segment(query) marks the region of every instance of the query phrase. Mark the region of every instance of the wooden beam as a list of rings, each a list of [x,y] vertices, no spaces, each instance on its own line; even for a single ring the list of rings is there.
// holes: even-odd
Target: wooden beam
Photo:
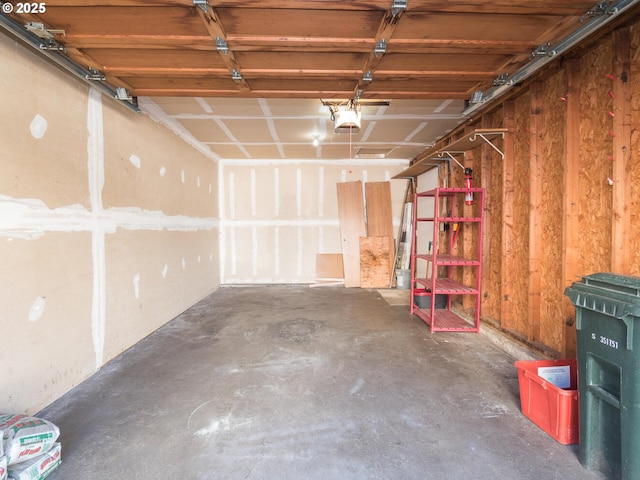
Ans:
[[[388,53],[424,53],[431,52],[435,53],[444,49],[454,48],[453,52],[458,53],[475,53],[483,52],[489,54],[501,54],[503,53],[513,55],[514,52],[524,51],[537,48],[536,42],[526,41],[498,40],[452,39],[454,38],[441,39],[427,38],[423,39],[417,38],[408,38],[406,39],[395,39],[392,43],[393,48],[388,48]]]
[[[483,236],[482,243],[483,247],[481,260],[484,267],[482,270],[482,281],[483,289],[489,296],[494,293],[489,291],[491,284],[490,252],[492,248],[491,235],[491,230],[494,193],[492,188],[493,168],[493,160],[497,156],[495,151],[490,145],[486,144],[481,147],[480,163],[479,168],[479,173],[480,181],[478,182],[480,187],[485,189],[485,200],[484,206],[486,214],[483,226]],[[489,129],[493,126],[491,116],[485,113],[480,120],[482,129]],[[487,299],[481,291],[481,306],[483,307]],[[500,159],[500,163],[496,166],[496,170],[501,169],[502,159]],[[492,304],[491,299],[488,304]],[[481,310],[486,312],[486,308]]]
[[[271,52],[282,51],[296,51],[303,48],[306,51],[344,53],[363,53],[372,51],[375,45],[374,39],[370,38],[339,37],[287,36],[281,36],[263,35],[259,36],[251,35],[230,34],[227,40],[231,48],[235,51],[267,51]]]
[[[613,73],[616,78],[612,80],[613,104],[613,182],[612,249],[611,268],[613,272],[624,274],[632,274],[629,258],[629,245],[633,236],[629,207],[631,196],[631,187],[630,182],[638,180],[629,177],[631,154],[631,106],[632,94],[628,77],[631,73],[631,44],[629,27],[625,27],[615,31],[613,36],[614,44]]]
[[[461,222],[457,227],[459,230],[457,241],[462,244],[458,246],[461,248],[463,258],[477,258],[477,242],[479,242],[477,224]],[[477,183],[479,181],[480,171],[476,171],[476,167],[479,162],[480,149],[472,148],[464,153],[462,161],[465,168],[471,168]],[[463,268],[461,271],[463,285],[476,286],[476,281],[477,269]],[[467,206],[461,197],[457,206],[460,215],[464,217],[473,216],[468,210],[478,208]],[[476,301],[476,297],[471,295],[463,295],[462,300],[463,309],[467,310],[475,307]],[[454,165],[455,170],[463,173],[457,177],[461,179],[460,183],[451,185],[454,187],[464,187],[464,170]],[[472,136],[475,129],[472,127],[465,127],[465,137]],[[456,201],[454,196],[452,202]]]
[[[376,46],[383,40],[387,46],[392,37],[399,21],[405,10],[401,8],[394,16],[389,9],[385,14],[374,37]],[[354,97],[359,91],[364,92],[374,80],[368,81],[364,81],[364,75],[368,73],[374,74],[385,53],[380,54],[375,52],[375,45],[374,49],[370,50],[369,55],[361,73],[358,83],[354,92]]]
[[[163,67],[125,67],[117,66],[115,67],[106,67],[101,70],[102,73],[118,76],[137,77],[156,77],[160,76],[185,77],[207,77],[228,78],[229,74],[228,69],[212,68],[189,68],[181,67],[177,68]]]
[[[502,191],[502,243],[501,266],[501,326],[506,329],[513,328],[513,305],[511,301],[512,294],[515,283],[514,277],[513,258],[514,253],[513,222],[514,174],[514,145],[513,134],[505,138],[503,149],[505,156],[502,165],[503,186]],[[509,131],[515,131],[515,104],[513,100],[508,100],[503,103],[503,126]]]
[[[566,110],[565,152],[563,176],[564,190],[563,236],[562,285],[564,289],[579,280],[580,266],[579,243],[580,245],[579,232],[580,197],[579,183],[580,167],[580,88],[581,71],[579,59],[570,59],[566,62],[565,75],[567,112]],[[575,309],[568,297],[564,296],[562,308],[565,326],[564,339],[564,354],[568,359],[576,356],[576,342]]]
[[[201,8],[195,7],[198,13],[211,37],[214,45],[215,45],[218,37],[224,41],[226,41],[226,34],[219,18],[214,8],[209,7],[206,13]],[[242,70],[232,50],[230,49],[226,51],[220,51],[221,58],[229,70],[229,74],[230,76],[234,70],[242,75]],[[245,78],[243,77],[238,80],[234,79],[241,91],[246,92],[250,90],[249,86]]]
[[[109,48],[120,49],[151,49],[155,50],[174,49],[190,49],[197,50],[216,51],[215,42],[212,42],[210,36],[197,35],[174,35],[128,34],[100,34],[78,33],[67,33],[64,37],[60,39],[66,48],[87,49],[105,49]]]
[[[544,120],[542,108],[543,104],[542,91],[544,85],[540,82],[535,82],[530,85],[531,99],[530,140],[530,164],[529,168],[530,180],[530,188],[529,197],[530,201],[529,224],[529,278],[528,301],[528,340],[535,343],[541,339],[541,286],[543,250],[542,252],[543,241],[541,237],[542,205],[543,196],[542,187],[542,158],[543,154],[541,137],[544,127]]]

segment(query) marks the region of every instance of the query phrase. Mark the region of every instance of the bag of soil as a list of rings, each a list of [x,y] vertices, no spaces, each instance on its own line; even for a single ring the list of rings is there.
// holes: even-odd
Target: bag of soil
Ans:
[[[59,435],[59,430],[57,426],[50,422],[40,418],[17,414],[0,414],[0,429],[5,456],[6,454],[8,467],[46,453],[53,446]]]
[[[44,454],[23,462],[13,465],[8,468],[8,480],[43,480],[57,468],[61,462],[61,443],[54,443],[54,445]]]

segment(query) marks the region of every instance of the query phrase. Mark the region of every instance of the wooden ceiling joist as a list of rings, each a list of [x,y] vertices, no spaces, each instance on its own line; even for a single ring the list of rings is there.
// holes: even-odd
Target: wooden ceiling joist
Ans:
[[[198,7],[194,7],[203,21],[206,29],[210,34],[217,50],[219,41],[226,43],[226,35],[214,8],[210,7],[205,11]],[[242,77],[241,68],[237,61],[234,52],[229,49],[227,44],[227,50],[219,50],[220,55],[225,63],[232,78],[239,86],[241,91],[249,91],[250,89],[245,78]]]
[[[366,0],[355,2],[339,0],[220,0],[204,3],[191,0],[48,0],[44,14],[10,14],[18,23],[39,22],[47,29],[64,30],[54,37],[80,66],[103,72],[118,86],[133,86],[133,96],[153,91],[172,95],[194,90],[193,85],[200,84],[208,96],[227,95],[234,84],[233,96],[255,97],[257,93],[272,96],[308,96],[322,98],[327,90],[324,79],[330,75],[343,84],[333,89],[342,93],[348,81],[351,98],[467,98],[476,90],[491,88],[493,80],[503,74],[516,71],[528,62],[532,52],[544,42],[558,41],[579,27],[582,16],[593,7],[593,0],[567,0],[560,5],[551,0],[533,2],[522,0],[454,0],[447,2],[394,2],[390,0]],[[224,76],[224,69],[232,83],[220,85],[220,90],[210,86],[206,78]],[[186,55],[178,61],[173,52],[200,52],[204,56]],[[281,78],[282,88],[274,88],[269,82]],[[309,84],[314,81],[318,84],[314,90]]]

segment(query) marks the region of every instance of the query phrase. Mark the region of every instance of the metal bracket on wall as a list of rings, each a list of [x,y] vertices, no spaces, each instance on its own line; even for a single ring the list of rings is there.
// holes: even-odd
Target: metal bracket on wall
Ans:
[[[491,140],[486,134],[480,131],[476,131],[462,138],[458,141],[452,143],[452,146],[464,144],[464,148],[457,150],[444,148],[437,153],[438,157],[446,155],[450,157],[454,161],[462,168],[465,168],[455,159],[455,155],[461,154],[464,156],[471,146],[480,139],[490,146],[504,159],[505,155]],[[505,131],[495,130],[490,132],[492,137],[498,136],[503,140],[505,136]]]
[[[450,158],[452,160],[459,166],[464,170],[464,166],[455,158],[455,155],[463,153],[461,154],[465,155],[463,151],[442,151],[437,154],[438,157],[442,158],[446,156]]]
[[[502,159],[504,159],[505,155],[497,146],[492,143],[490,139],[486,138],[484,134],[480,133],[476,133],[471,137],[470,141],[475,141],[476,137],[480,137],[483,140],[497,152],[499,153]],[[505,136],[505,132],[500,132],[499,135],[500,135],[503,140]]]

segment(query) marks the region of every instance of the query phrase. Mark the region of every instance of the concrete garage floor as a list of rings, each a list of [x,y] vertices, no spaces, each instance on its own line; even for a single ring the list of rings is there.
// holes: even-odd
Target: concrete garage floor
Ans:
[[[38,414],[60,426],[64,462],[51,479],[77,480],[126,479],[440,479],[595,479],[604,477],[584,469],[578,461],[577,447],[559,444],[521,414],[515,361],[482,335],[467,333],[429,333],[426,325],[408,313],[408,306],[391,305],[375,290],[287,286],[221,288],[119,357],[85,382]]]

